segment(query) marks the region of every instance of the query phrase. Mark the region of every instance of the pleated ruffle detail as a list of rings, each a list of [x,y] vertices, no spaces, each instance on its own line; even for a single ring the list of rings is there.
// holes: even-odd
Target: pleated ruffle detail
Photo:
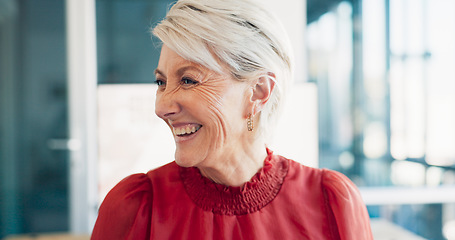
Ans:
[[[194,203],[206,211],[210,211],[216,214],[229,215],[241,215],[255,212],[264,207],[276,197],[280,190],[289,169],[289,160],[275,155],[267,148],[268,155],[265,160],[263,168],[248,182],[241,187],[231,187],[216,183],[201,175],[200,171],[196,167],[186,168],[180,167],[180,174],[187,193]]]

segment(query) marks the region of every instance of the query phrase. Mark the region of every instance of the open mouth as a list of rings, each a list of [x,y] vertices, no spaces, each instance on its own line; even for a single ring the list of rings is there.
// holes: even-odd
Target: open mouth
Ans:
[[[182,137],[191,135],[197,132],[202,126],[202,125],[191,125],[183,127],[175,128],[174,129],[174,134],[179,137]]]

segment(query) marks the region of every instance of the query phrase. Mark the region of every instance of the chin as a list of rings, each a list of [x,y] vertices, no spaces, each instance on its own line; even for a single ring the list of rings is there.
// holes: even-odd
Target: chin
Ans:
[[[175,160],[176,164],[182,167],[192,167],[196,166],[197,162],[197,161],[194,160],[197,159],[188,154],[178,153],[180,152],[176,151],[175,156]]]
[[[181,160],[176,158],[175,160],[176,164],[180,166],[181,167],[185,167],[185,168],[189,167],[193,167],[194,165],[186,161],[181,161]]]

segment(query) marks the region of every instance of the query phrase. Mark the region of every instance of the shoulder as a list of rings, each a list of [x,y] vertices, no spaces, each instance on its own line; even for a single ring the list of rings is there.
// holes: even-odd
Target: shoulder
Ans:
[[[168,177],[172,172],[176,172],[177,166],[174,162],[172,162],[156,169],[151,170],[145,174],[141,173],[133,174],[127,177],[122,180],[114,187],[110,191],[105,198],[100,208],[113,207],[117,205],[122,205],[127,203],[130,207],[135,202],[139,202],[143,201],[147,199],[151,200],[154,188],[153,186],[156,181],[160,182],[160,179]]]
[[[160,179],[167,178],[171,175],[178,173],[180,167],[174,161],[169,163],[155,169],[149,171],[146,175],[150,178],[152,182],[159,181]]]
[[[146,174],[142,173],[137,173],[139,174],[134,174],[127,177],[120,181],[108,194],[105,199],[103,203],[107,201],[117,200],[130,199],[134,196],[139,196],[151,191],[152,187],[151,181]],[[130,196],[126,198],[125,196]]]
[[[137,228],[143,228],[143,226],[138,226],[137,223],[147,223],[151,213],[150,204],[152,200],[152,185],[150,180],[146,174],[135,174],[127,177],[121,181],[108,193],[100,207],[98,217],[94,227],[91,239],[133,239],[133,237],[139,236],[136,234],[147,234],[143,231],[136,231]]]
[[[100,207],[97,219],[93,230],[91,239],[145,239],[149,233],[150,229],[150,222],[152,211],[153,195],[155,189],[154,185],[158,183],[174,172],[177,168],[175,163],[170,163],[156,169],[150,171],[146,174],[142,173],[130,175],[122,180],[108,193]]]
[[[336,196],[338,198],[347,200],[354,199],[361,199],[359,191],[355,184],[347,177],[343,174],[339,172],[333,170],[325,169],[321,169],[321,184],[324,190],[330,195]]]
[[[303,184],[304,188],[309,189],[316,191],[320,188],[320,184],[322,181],[324,170],[322,169],[311,167],[300,163],[294,160],[290,159],[286,159],[289,163],[289,170],[287,180],[292,180],[296,184]]]
[[[347,177],[343,174],[339,172],[333,170],[316,168],[312,167],[306,166],[293,160],[289,160],[289,165],[290,173],[292,177],[297,176],[302,179],[299,181],[304,181],[314,187],[319,188],[331,195],[335,195],[342,198],[360,198],[360,194],[355,184]]]
[[[365,205],[358,189],[352,181],[343,174],[332,170],[322,169],[322,177],[321,184],[324,194],[329,217],[333,219],[339,234],[342,239],[360,239],[364,240],[369,239],[373,239],[370,226],[369,216]]]
[[[330,231],[334,239],[339,239],[368,240],[373,239],[370,226],[368,213],[358,189],[354,183],[347,177],[343,174],[339,172],[327,169],[323,169],[306,166],[292,160],[289,161],[290,166],[288,179],[293,185],[291,186],[300,185],[306,199],[312,198],[323,203],[328,223],[331,227]],[[293,188],[294,193],[301,190]]]
[[[332,207],[333,212],[339,210],[333,208],[337,206],[342,206],[349,207],[353,209],[362,209],[365,207],[361,196],[359,191],[356,185],[347,177],[343,174],[339,172],[327,169],[321,169],[322,174],[321,177],[321,186],[324,193],[326,199]]]

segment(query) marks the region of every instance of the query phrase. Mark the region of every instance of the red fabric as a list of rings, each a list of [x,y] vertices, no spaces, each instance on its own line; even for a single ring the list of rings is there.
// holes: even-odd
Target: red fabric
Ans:
[[[313,169],[269,152],[269,156],[265,161],[264,168],[243,187],[228,187],[214,183],[202,176],[196,168],[181,168],[173,162],[146,174],[138,174],[128,177],[115,186],[106,197],[100,209],[91,240],[118,239],[317,239],[368,240],[373,239],[370,228],[368,214],[355,185],[342,174],[326,169]]]

